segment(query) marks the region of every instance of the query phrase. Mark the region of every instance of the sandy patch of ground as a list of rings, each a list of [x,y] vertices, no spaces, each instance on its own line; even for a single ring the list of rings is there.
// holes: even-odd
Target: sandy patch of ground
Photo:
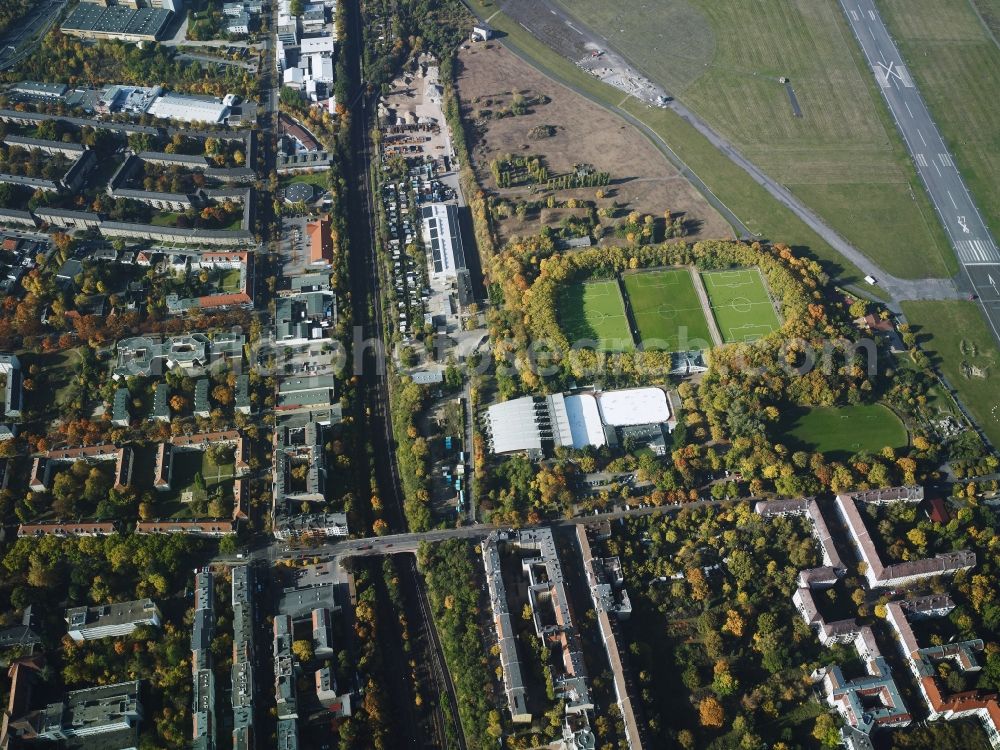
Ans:
[[[541,74],[495,42],[467,46],[458,56],[458,87],[474,168],[482,187],[511,200],[544,201],[553,193],[560,202],[572,198],[596,202],[596,208],[609,208],[616,203],[618,220],[633,210],[660,218],[667,211],[683,217],[690,239],[732,238],[731,227],[657,149],[640,132],[611,113]],[[507,154],[542,157],[551,178],[571,172],[576,164],[589,164],[612,177],[603,199],[595,199],[596,188],[551,191],[540,185],[498,189],[489,165],[493,160]],[[497,222],[503,239],[536,233],[543,224],[550,226],[563,215],[560,211],[529,211],[522,219],[515,215]],[[509,112],[516,94],[529,103],[524,114],[497,117],[498,113]],[[605,229],[600,243],[624,243],[602,218]],[[551,133],[550,137],[537,137],[540,129]]]

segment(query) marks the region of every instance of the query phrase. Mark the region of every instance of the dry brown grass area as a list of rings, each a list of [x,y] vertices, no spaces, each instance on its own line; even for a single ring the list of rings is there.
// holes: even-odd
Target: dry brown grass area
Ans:
[[[471,45],[458,55],[458,89],[468,133],[473,165],[482,187],[512,200],[545,201],[552,191],[525,186],[498,190],[490,168],[491,161],[506,154],[541,156],[552,178],[572,171],[575,164],[589,164],[611,176],[611,184],[603,189],[606,197],[596,201],[598,209],[617,204],[619,217],[632,211],[662,217],[666,210],[683,217],[693,239],[732,238],[732,228],[676,169],[641,133],[608,111],[551,80],[496,43]],[[520,219],[515,215],[497,222],[502,239],[535,233],[544,225],[556,227],[567,214],[579,215],[579,211],[542,209]],[[508,108],[515,94],[545,103],[529,106],[526,114],[496,118],[495,112]],[[595,200],[595,187],[555,191],[556,200]],[[552,137],[534,138],[529,134],[540,126],[554,126]],[[624,243],[609,226],[604,228],[602,243]],[[484,118],[482,113],[491,110],[495,116]]]

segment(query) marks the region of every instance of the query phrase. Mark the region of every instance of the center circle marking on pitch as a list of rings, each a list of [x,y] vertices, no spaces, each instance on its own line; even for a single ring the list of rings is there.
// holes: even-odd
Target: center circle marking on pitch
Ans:
[[[657,312],[660,317],[669,320],[676,318],[677,314],[676,310],[671,307],[667,305],[662,305],[657,308]]]
[[[750,299],[742,297],[732,299],[730,305],[734,311],[741,313],[749,313],[752,309],[752,303]]]

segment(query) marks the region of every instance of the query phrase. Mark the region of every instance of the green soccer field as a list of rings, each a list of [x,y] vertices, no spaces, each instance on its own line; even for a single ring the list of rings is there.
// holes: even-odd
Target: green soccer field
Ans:
[[[788,414],[781,424],[783,439],[795,445],[826,454],[837,460],[843,460],[862,450],[875,452],[885,447],[899,448],[907,446],[907,431],[899,418],[888,408],[880,404],[861,404],[842,407],[820,407],[802,410]]]
[[[601,351],[628,351],[634,347],[625,312],[624,305],[617,282],[604,280],[568,285],[562,291],[559,298],[559,318],[563,331],[571,344],[585,340],[598,341],[597,349]]]
[[[710,348],[713,343],[708,323],[689,271],[685,269],[664,269],[625,274],[623,278],[631,307],[644,348],[654,350],[679,351]]]
[[[753,341],[766,335],[779,328],[780,324],[758,269],[739,269],[741,270],[703,272],[701,276],[720,333],[725,343]]]

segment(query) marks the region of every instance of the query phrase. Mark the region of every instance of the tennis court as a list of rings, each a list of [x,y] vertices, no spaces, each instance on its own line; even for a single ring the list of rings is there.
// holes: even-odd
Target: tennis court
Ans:
[[[561,326],[571,345],[584,340],[598,341],[597,349],[603,351],[626,351],[634,348],[618,283],[612,279],[568,285],[562,289],[559,299],[559,318]]]
[[[754,341],[780,328],[780,322],[770,299],[763,278],[757,268],[726,271],[710,271],[700,273],[720,333],[725,343]]]
[[[681,351],[710,348],[712,344],[711,332],[689,270],[685,268],[659,269],[624,274],[623,278],[633,316],[644,348],[648,350]]]

